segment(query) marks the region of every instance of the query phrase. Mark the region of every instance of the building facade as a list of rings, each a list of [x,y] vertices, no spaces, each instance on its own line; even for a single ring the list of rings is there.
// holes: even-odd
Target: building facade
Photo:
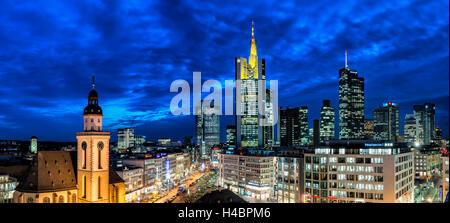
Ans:
[[[413,192],[414,188],[414,155],[409,148],[392,143],[388,143],[356,141],[336,141],[310,151],[309,153],[305,153],[305,198],[307,202],[312,203],[410,203],[414,201],[414,196]]]
[[[267,121],[268,125],[264,126],[263,127],[263,147],[268,148],[266,147],[271,147],[275,144],[276,140],[275,133],[275,124],[273,102],[273,91],[270,89],[266,89],[266,96],[264,106],[265,104],[265,112],[264,117]]]
[[[334,140],[335,135],[334,128],[334,120],[335,122],[334,115],[334,108],[330,106],[330,100],[324,100],[321,108],[320,125],[320,142],[322,142],[330,140]]]
[[[383,104],[383,106],[378,108],[374,109],[373,113],[374,127],[374,140],[397,141],[399,136],[399,109],[398,104],[390,102]]]
[[[119,149],[124,149],[133,148],[135,144],[135,140],[134,129],[132,128],[121,128],[123,129],[118,129],[118,140],[117,145]]]
[[[364,139],[369,140],[373,140],[374,130],[374,123],[373,119],[364,119]]]
[[[143,189],[144,189],[143,178],[143,168],[132,166],[124,166],[124,167],[117,170],[116,171],[119,176],[124,180],[126,194],[125,195],[125,201],[128,203],[134,202],[138,202],[142,199],[144,194]]]
[[[274,155],[254,154],[247,154],[243,155],[237,154],[219,154],[219,185],[223,188],[228,189],[239,195],[245,199],[254,202],[264,202],[271,201],[274,197],[273,190],[275,183],[275,179],[274,177],[276,165],[275,166],[276,158]]]
[[[276,165],[277,165],[275,177],[276,177],[275,194],[275,200],[279,203],[304,203],[303,195],[304,191],[304,176],[303,172],[304,164],[303,150],[299,150],[288,150],[280,151],[277,155]]]
[[[35,154],[37,153],[38,147],[38,138],[36,136],[32,136],[30,139],[30,153]]]
[[[309,141],[308,136],[308,109],[305,105],[300,107],[292,108],[280,109],[280,146],[307,146]]]
[[[415,145],[413,144],[417,141],[416,132],[416,119],[414,115],[415,114],[406,114],[404,121],[404,142],[405,142],[411,145]]]
[[[228,145],[232,146],[231,145],[235,146],[236,144],[236,126],[232,125],[228,125],[226,129],[226,141],[227,145]]]
[[[358,72],[355,70],[351,70],[347,65],[347,52],[346,55],[346,60],[345,67],[339,70],[339,139],[364,139],[364,78],[358,76]]]
[[[414,108],[414,113],[416,120],[416,136],[419,144],[422,145],[429,145],[431,141],[434,137],[435,121],[435,105],[430,103],[426,103],[423,105],[414,105],[413,110]]]
[[[438,173],[438,172],[442,167],[442,163],[441,154],[439,150],[434,150],[418,149],[420,150],[415,150],[415,161],[414,165],[415,173],[415,178],[420,179],[429,179],[432,177],[433,173]]]
[[[212,146],[220,144],[220,114],[220,105],[214,105],[214,101],[210,102],[212,104],[203,104],[209,102],[201,100],[201,105],[196,108],[197,112],[195,117],[196,133],[196,142],[200,149],[202,159],[208,159],[210,156]]]
[[[445,201],[447,197],[448,199],[449,183],[449,158],[448,153],[447,155],[442,157],[443,167],[443,182],[442,197],[442,201]]]
[[[13,201],[13,195],[18,183],[17,179],[10,176],[6,174],[7,175],[0,175],[0,203],[12,203]]]
[[[235,57],[235,78],[236,82],[235,91],[236,111],[235,109],[236,119],[236,140],[237,146],[244,147],[254,147],[263,146],[263,126],[260,124],[261,114],[265,114],[265,105],[261,109],[259,106],[258,100],[263,100],[264,104],[266,95],[265,76],[265,59],[258,59],[257,52],[256,40],[254,36],[254,30],[252,25],[252,34],[250,54],[249,58],[239,57]],[[260,86],[258,82],[262,83]],[[259,112],[260,109],[263,112]]]

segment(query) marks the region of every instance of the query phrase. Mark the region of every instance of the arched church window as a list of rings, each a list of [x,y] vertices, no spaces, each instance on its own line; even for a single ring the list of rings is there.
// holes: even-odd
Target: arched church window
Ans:
[[[101,178],[99,175],[98,180],[98,199],[99,199],[103,198],[101,196]]]
[[[86,183],[87,185],[86,180],[86,176],[83,176],[83,186],[82,190],[83,194],[83,198],[86,198]]]
[[[101,156],[103,148],[104,148],[104,145],[102,141],[100,141],[100,143],[99,141],[97,145],[98,149],[98,169],[102,169],[101,163],[102,159],[102,156]]]
[[[83,154],[84,155],[83,164],[83,169],[86,169],[86,165],[87,159],[86,161],[87,155],[87,144],[84,140],[81,145]]]
[[[64,198],[61,194],[59,197],[59,199],[58,203],[64,203]]]
[[[50,198],[48,197],[44,197],[43,202],[44,203],[50,203]]]

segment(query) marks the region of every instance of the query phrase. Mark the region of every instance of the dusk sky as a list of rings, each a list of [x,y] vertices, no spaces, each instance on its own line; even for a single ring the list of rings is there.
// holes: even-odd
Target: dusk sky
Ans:
[[[358,71],[360,76],[365,78],[365,118],[372,118],[372,110],[388,100],[400,105],[400,133],[403,134],[403,120],[406,114],[412,113],[413,104],[436,103],[436,125],[444,130],[444,136],[449,137],[449,2],[445,1],[218,1],[102,1],[32,1],[0,0],[0,139],[18,139],[27,140],[34,135],[44,141],[75,141],[76,132],[83,130],[82,114],[91,86],[91,77],[94,73],[104,117],[104,130],[111,131],[115,141],[117,128],[135,126],[137,135],[145,135],[150,141],[164,136],[179,140],[186,136],[194,136],[194,116],[173,116],[169,110],[170,100],[177,94],[169,92],[171,82],[177,79],[192,81],[192,72],[201,71],[203,79],[234,80],[234,57],[248,57],[250,53],[251,21],[254,18],[258,57],[266,59],[266,79],[279,81],[279,106],[308,106],[310,127],[313,119],[319,119],[322,100],[329,98],[338,115],[338,70],[344,67],[344,51],[349,50],[348,63],[350,68]],[[228,116],[221,119],[222,142],[226,125],[233,123],[233,116]]]

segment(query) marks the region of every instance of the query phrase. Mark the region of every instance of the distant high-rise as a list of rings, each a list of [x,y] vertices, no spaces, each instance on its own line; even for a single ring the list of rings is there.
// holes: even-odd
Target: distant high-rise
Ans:
[[[416,119],[414,115],[415,114],[406,114],[404,121],[404,142],[406,142],[410,144],[414,144],[416,141]]]
[[[364,122],[364,138],[368,140],[372,140],[373,139],[374,129],[374,123],[373,119],[365,119]]]
[[[329,140],[333,140],[335,135],[334,130],[334,120],[335,122],[334,115],[334,108],[330,106],[330,100],[323,100],[323,105],[321,109],[320,126],[320,142],[323,142]]]
[[[301,107],[280,109],[280,142],[281,146],[303,146],[308,145],[308,109],[305,105]]]
[[[321,138],[320,132],[321,134],[320,129],[320,120],[313,120],[313,143],[314,147],[318,147],[320,143],[320,136]]]
[[[414,108],[414,114],[416,118],[416,136],[418,139],[418,143],[426,145],[429,145],[431,141],[434,137],[435,121],[435,105],[430,103],[426,103],[423,105],[414,105],[413,110]]]
[[[364,79],[358,76],[358,72],[355,70],[350,70],[347,64],[347,53],[346,51],[345,67],[339,70],[339,139],[360,139],[364,138]]]
[[[34,154],[37,153],[37,147],[38,149],[37,142],[38,138],[36,136],[32,136],[30,139],[30,153]]]
[[[441,140],[442,138],[442,130],[438,127],[436,127],[434,133],[434,139],[437,140]]]
[[[254,36],[253,22],[252,24],[252,34],[250,54],[247,63],[247,59],[243,57],[239,57],[235,58],[235,67],[236,91],[235,95],[236,99],[236,142],[238,146],[245,147],[252,147],[263,146],[263,126],[259,123],[262,116],[258,111],[259,107],[258,99],[262,99],[265,97],[266,91],[265,81],[260,87],[257,80],[265,80],[265,61],[264,59],[259,59],[257,55],[256,40]],[[262,110],[264,115],[265,107],[260,110]],[[264,89],[259,89],[261,86]]]
[[[390,102],[384,103],[382,107],[377,108],[373,110],[374,128],[374,140],[386,140],[397,141],[399,134],[399,109],[398,104]]]
[[[117,143],[118,148],[122,149],[126,149],[134,147],[135,140],[134,129],[132,128],[124,128],[122,129],[118,129],[118,145]]]
[[[218,106],[213,107],[203,105],[203,109],[200,109],[200,105],[196,108],[198,112],[196,116],[196,141],[197,145],[204,146],[202,154],[205,155],[208,153],[209,148],[220,143],[220,117],[217,113],[217,109],[221,108]],[[211,105],[213,105],[214,101],[211,101]],[[202,101],[201,105],[202,104],[207,101]]]
[[[236,126],[232,125],[228,125],[226,129],[226,143],[229,145],[236,145]]]
[[[266,114],[265,112],[265,117],[271,125],[265,126],[263,126],[263,146],[266,147],[270,147],[274,145],[276,140],[275,137],[275,127],[274,123],[275,119],[274,118],[273,97],[273,93],[271,89],[266,89],[266,95],[265,108]]]

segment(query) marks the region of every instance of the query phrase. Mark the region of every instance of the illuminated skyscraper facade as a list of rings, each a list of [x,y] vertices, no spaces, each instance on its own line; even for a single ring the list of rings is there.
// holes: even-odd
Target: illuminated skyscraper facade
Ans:
[[[374,123],[373,119],[364,119],[364,138],[368,140],[369,140],[373,139],[374,129]]]
[[[229,145],[236,145],[236,126],[232,125],[228,125],[226,129],[226,143]]]
[[[434,137],[435,121],[435,105],[430,103],[426,103],[423,105],[416,105],[412,108],[414,108],[414,114],[416,118],[416,136],[418,139],[418,143],[422,144],[429,145],[431,141]]]
[[[30,139],[30,153],[35,154],[37,153],[37,149],[38,147],[37,143],[38,139],[36,136],[32,136]]]
[[[254,37],[253,26],[252,29],[252,34],[250,55],[247,62],[247,58],[239,57],[235,58],[236,95],[236,123],[237,145],[243,147],[252,147],[263,146],[263,126],[259,124],[261,115],[258,111],[259,107],[258,99],[265,101],[266,91],[265,81],[262,81],[262,86],[258,86],[258,80],[265,80],[265,59],[259,59],[257,55],[256,40]],[[262,107],[262,114],[264,114],[265,109]]]
[[[323,142],[329,140],[333,140],[334,138],[334,123],[335,119],[334,118],[334,108],[330,106],[330,100],[323,100],[323,105],[321,109],[320,124],[320,142]]]
[[[351,70],[347,65],[347,53],[346,56],[346,62],[345,67],[339,70],[339,139],[364,139],[364,78],[358,77],[358,72],[355,70]]]
[[[373,113],[374,125],[374,140],[386,140],[397,141],[399,134],[399,109],[398,104],[390,102],[383,104],[383,106],[379,108],[374,109]]]
[[[200,147],[202,157],[206,158],[210,154],[210,150],[212,146],[220,144],[220,117],[216,111],[221,107],[219,106],[212,107],[203,105],[203,109],[200,109],[200,105],[196,108],[198,112],[196,116],[196,142]],[[212,100],[211,105],[215,102]],[[202,104],[206,101],[202,101],[201,105]]]
[[[416,119],[414,115],[415,114],[406,114],[404,121],[404,142],[406,142],[412,145],[416,142],[417,138],[416,137]]]
[[[270,147],[274,145],[276,140],[275,137],[275,127],[274,122],[275,122],[274,118],[273,99],[273,91],[270,89],[266,89],[266,93],[265,108],[266,114],[265,112],[265,117],[271,125],[265,126],[263,126],[263,146],[266,147]]]

